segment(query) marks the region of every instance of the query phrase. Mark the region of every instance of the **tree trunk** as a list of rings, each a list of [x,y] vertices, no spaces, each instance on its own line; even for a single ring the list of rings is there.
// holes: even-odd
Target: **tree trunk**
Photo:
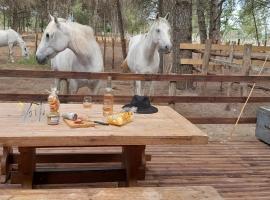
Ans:
[[[180,60],[180,58],[192,58],[192,52],[189,50],[180,50],[179,45],[181,43],[191,43],[192,41],[192,0],[175,0],[175,5],[173,11],[173,72],[175,72],[179,74],[192,74],[192,66],[190,65],[181,65]],[[177,88],[179,89],[192,88],[194,84],[190,81],[182,81],[177,83]]]
[[[124,29],[123,23],[122,12],[120,1],[121,0],[116,0],[116,4],[118,17],[118,24],[121,38],[122,50],[123,58],[124,60],[127,56],[126,43]]]
[[[159,52],[160,60],[159,69],[159,73],[163,74],[163,69],[164,65],[163,67],[164,60],[164,56],[162,52]],[[163,17],[163,0],[159,0],[158,6],[158,10],[159,16]]]
[[[251,9],[253,20],[256,33],[255,34],[257,42],[257,45],[260,46],[260,44],[258,30],[256,19],[255,13],[254,8],[255,10],[254,5],[254,0],[252,0],[252,8]]]
[[[18,17],[18,12],[16,6],[17,5],[13,5],[12,16],[12,23],[11,28],[15,30],[15,31],[19,31],[17,30],[18,28],[18,20],[19,22]]]
[[[209,27],[209,38],[212,39],[212,43],[219,43],[220,39],[220,20],[221,12],[222,12],[220,8],[223,6],[221,5],[219,5],[219,1],[217,0],[210,0],[210,7],[209,18],[210,22]]]
[[[163,17],[164,13],[163,12],[163,0],[159,0],[158,3],[158,8],[159,16]]]
[[[7,11],[3,10],[3,19],[4,31],[6,28],[6,12]]]
[[[206,39],[207,39],[207,31],[206,27],[205,16],[204,11],[205,13],[205,8],[203,0],[196,0],[196,6],[198,21],[199,30],[200,40],[202,44],[204,44]]]

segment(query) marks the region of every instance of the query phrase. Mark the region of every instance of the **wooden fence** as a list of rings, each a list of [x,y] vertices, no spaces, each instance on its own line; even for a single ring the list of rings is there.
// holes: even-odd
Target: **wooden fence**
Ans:
[[[190,50],[194,53],[203,54],[209,55],[209,66],[219,66],[217,65],[223,66],[227,65],[227,66],[235,68],[241,68],[242,63],[245,56],[245,49],[250,48],[251,52],[250,53],[251,64],[254,68],[259,67],[263,65],[266,58],[270,51],[270,47],[266,46],[256,46],[244,45],[228,44],[224,45],[220,44],[211,44],[209,48],[207,48],[207,40],[206,44],[202,44],[180,43],[180,49],[185,50]],[[199,66],[203,65],[204,58],[190,58],[186,59],[181,59],[179,63],[184,64]],[[270,58],[264,67],[270,68]],[[214,57],[220,57],[218,58],[212,58]]]
[[[70,79],[68,78],[77,79],[96,79],[107,80],[108,76],[112,77],[112,80],[127,81],[137,80],[152,81],[165,81],[169,82],[183,80],[190,80],[202,82],[220,82],[221,80],[225,82],[249,82],[256,83],[264,81],[270,81],[270,76],[235,76],[213,75],[179,75],[174,74],[170,75],[152,74],[133,74],[111,73],[97,73],[75,72],[43,71],[21,70],[0,70],[0,77],[32,78],[51,78]],[[212,96],[173,96],[154,96],[150,97],[153,103],[167,103],[171,104],[180,103],[244,103],[247,97],[234,97]],[[0,93],[0,101],[12,101],[19,102],[17,101],[30,102],[36,101],[38,102],[47,100],[47,94],[18,94]],[[237,118],[222,118],[212,117],[204,118],[190,117],[189,120],[194,123],[199,124],[234,124]],[[80,95],[59,95],[61,102],[82,102],[84,96]],[[270,102],[270,97],[251,97],[250,103],[255,103]],[[115,102],[120,103],[128,103],[132,97],[130,96],[115,96]],[[242,118],[239,123],[256,123],[256,118]],[[96,102],[102,102],[103,96],[99,95],[93,95],[93,100]]]
[[[227,44],[212,44],[207,46],[207,41],[206,44],[202,44],[182,43],[178,46],[182,50],[190,50],[194,53],[205,55],[201,58],[182,58],[179,62],[186,65],[193,65],[196,72],[202,72],[203,70],[202,68],[206,69],[206,67],[209,72],[209,67],[218,66],[222,67],[227,66],[234,68],[241,68],[245,56],[243,52],[244,52],[246,47],[245,45]],[[110,67],[114,70],[115,66],[116,56],[115,51],[116,45],[120,43],[121,39],[115,35],[115,37],[109,36],[97,36],[96,39],[100,44],[103,48],[103,60],[106,65],[107,48],[112,48],[112,61],[109,63],[113,66]],[[260,46],[252,46],[251,59],[251,64],[255,71],[259,67],[263,65],[267,52],[270,52],[270,47]],[[38,33],[36,34],[25,34],[22,36],[26,39],[34,41],[35,42],[28,42],[27,45],[31,48],[36,49],[39,43],[43,33]],[[209,56],[209,60],[205,68],[205,56]],[[270,69],[270,61],[266,63],[265,67]]]

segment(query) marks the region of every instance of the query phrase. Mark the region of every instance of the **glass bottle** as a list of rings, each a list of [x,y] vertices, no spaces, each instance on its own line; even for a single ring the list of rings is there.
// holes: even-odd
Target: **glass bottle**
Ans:
[[[103,116],[106,117],[109,115],[113,114],[113,110],[114,98],[112,88],[112,81],[111,77],[108,77],[107,87],[106,87],[104,95],[103,110]]]

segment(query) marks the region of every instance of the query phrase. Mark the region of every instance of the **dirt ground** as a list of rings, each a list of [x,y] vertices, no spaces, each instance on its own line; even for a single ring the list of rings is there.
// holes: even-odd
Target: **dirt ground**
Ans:
[[[243,104],[233,104],[231,111],[225,111],[226,104],[214,104],[206,103],[196,104],[182,103],[175,106],[176,110],[181,114],[187,117],[237,117]],[[0,78],[0,93],[46,93],[46,89],[49,89],[53,83],[53,79],[47,79],[5,78]],[[200,129],[208,133],[211,141],[223,141],[227,138],[233,127],[233,125],[197,125]],[[21,69],[32,70],[30,69],[46,70],[51,69],[47,66],[41,66],[20,64],[17,62],[14,64],[8,63],[8,48],[0,48],[0,69]],[[255,124],[251,125],[239,125],[236,129],[235,133],[233,136],[233,140],[255,140]],[[121,50],[120,46],[117,46],[115,50],[115,66],[119,66],[112,69],[112,48],[106,48],[106,60],[105,65],[106,71],[121,71],[119,67],[122,61]],[[114,95],[133,95],[133,82],[127,82],[115,81],[113,83]],[[225,90],[221,92],[219,83],[209,83],[207,90],[208,95],[219,96],[226,95]],[[248,104],[243,116],[247,116],[251,117],[256,115],[256,111],[259,106],[270,106],[269,102],[268,104]],[[159,82],[161,83],[156,83],[155,90],[155,95],[168,95],[168,82]],[[193,95],[195,96],[200,94],[200,89],[199,84],[194,84],[197,85],[196,89],[188,91],[186,90],[178,90],[176,95]],[[255,96],[268,96],[270,93],[262,90],[255,90],[253,94]],[[19,47],[15,47],[15,59],[16,61],[21,59]],[[239,96],[240,93],[238,85],[234,85],[233,96]],[[81,88],[78,94],[89,94],[88,88]],[[264,86],[270,88],[270,83],[261,84]],[[102,52],[104,47],[101,44]],[[99,92],[102,94],[102,90]]]

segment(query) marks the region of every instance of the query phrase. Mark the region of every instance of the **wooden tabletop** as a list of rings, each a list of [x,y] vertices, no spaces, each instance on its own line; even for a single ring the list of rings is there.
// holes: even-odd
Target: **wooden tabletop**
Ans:
[[[135,114],[134,121],[122,127],[110,126],[104,126],[98,125],[95,127],[83,129],[71,129],[61,120],[60,124],[55,126],[47,125],[46,118],[41,122],[23,122],[19,104],[15,103],[0,103],[0,145],[7,146],[34,147],[74,146],[91,146],[100,145],[104,146],[123,145],[156,145],[179,144],[205,144],[209,141],[207,135],[186,119],[168,106],[158,106],[159,112],[155,114],[145,115]],[[83,109],[82,104],[61,104],[60,113],[70,112],[74,112],[85,115],[88,112],[92,120],[102,120],[102,105],[98,105],[94,104],[90,110]],[[114,109],[116,112],[121,110],[121,106],[115,104]]]

